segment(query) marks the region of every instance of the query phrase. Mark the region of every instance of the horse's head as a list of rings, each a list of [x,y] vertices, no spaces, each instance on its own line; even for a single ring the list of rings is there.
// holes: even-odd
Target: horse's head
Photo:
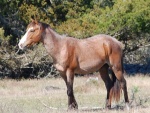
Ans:
[[[32,45],[40,41],[41,41],[42,37],[43,28],[42,27],[42,23],[37,22],[36,20],[32,20],[32,21],[28,26],[26,32],[22,38],[21,39],[18,45],[20,49],[22,49],[23,51],[23,49]]]

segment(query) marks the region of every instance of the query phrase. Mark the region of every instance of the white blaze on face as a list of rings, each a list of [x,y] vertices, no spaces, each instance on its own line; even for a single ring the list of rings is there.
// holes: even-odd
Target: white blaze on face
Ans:
[[[27,40],[28,33],[32,30],[33,30],[33,27],[29,28],[25,34],[21,39],[18,45],[20,49],[23,49],[25,47],[23,46],[24,44]]]

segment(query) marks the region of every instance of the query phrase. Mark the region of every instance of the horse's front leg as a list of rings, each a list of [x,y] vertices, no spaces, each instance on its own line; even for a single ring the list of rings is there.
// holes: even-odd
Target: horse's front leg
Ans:
[[[74,78],[74,74],[73,70],[69,69],[67,69],[66,72],[67,73],[62,75],[62,76],[64,79],[66,83],[67,88],[68,102],[68,110],[74,109],[78,109],[78,106],[74,96],[73,87]]]

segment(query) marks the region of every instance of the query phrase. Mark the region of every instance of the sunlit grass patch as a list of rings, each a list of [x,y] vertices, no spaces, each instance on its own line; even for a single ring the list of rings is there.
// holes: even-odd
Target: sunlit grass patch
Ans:
[[[50,113],[48,112],[57,113],[65,113],[67,112],[68,100],[65,83],[62,78],[51,79],[53,78],[49,79],[43,79],[35,80],[37,79],[29,80],[23,80],[19,81],[13,80],[9,80],[5,79],[0,81],[0,113]],[[122,95],[120,102],[118,103],[113,102],[112,107],[114,107],[114,109],[107,111],[104,109],[105,105],[106,93],[106,89],[104,84],[100,77],[99,79],[95,81],[91,81],[87,82],[89,78],[87,77],[75,77],[74,86],[74,94],[78,104],[79,108],[79,109],[78,113],[104,112],[105,113],[126,113],[126,111],[119,109],[115,109],[116,105],[121,106],[125,106],[124,100]],[[127,83],[130,102],[132,102],[130,112],[132,113],[136,112],[137,113],[148,113],[148,110],[150,110],[150,89],[149,91],[150,83],[150,77],[146,76],[140,76],[128,77],[126,76]],[[76,113],[76,110],[71,112]]]

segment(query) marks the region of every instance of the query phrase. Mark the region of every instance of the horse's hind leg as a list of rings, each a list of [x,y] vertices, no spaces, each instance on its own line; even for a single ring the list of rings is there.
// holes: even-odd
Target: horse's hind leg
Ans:
[[[101,77],[105,84],[107,91],[106,104],[106,106],[105,107],[109,109],[111,108],[111,104],[112,96],[111,89],[113,86],[112,80],[110,78],[108,71],[109,66],[106,64],[104,65],[103,65],[99,71]]]
[[[123,64],[122,60],[120,56],[118,58],[117,55],[115,56],[114,54],[115,58],[111,57],[110,58],[110,64],[115,75],[117,79],[120,83],[120,85],[124,93],[124,97],[126,104],[127,109],[129,109],[129,105],[128,104],[129,102],[127,88],[126,81],[123,75],[123,70],[124,72],[123,68]]]
[[[124,79],[122,71],[117,69],[117,67],[114,67],[112,68],[116,76],[117,80],[119,80],[121,87],[124,93],[124,97],[126,104],[127,109],[129,109],[129,104],[128,106],[129,102],[128,95],[126,82],[125,77]]]

